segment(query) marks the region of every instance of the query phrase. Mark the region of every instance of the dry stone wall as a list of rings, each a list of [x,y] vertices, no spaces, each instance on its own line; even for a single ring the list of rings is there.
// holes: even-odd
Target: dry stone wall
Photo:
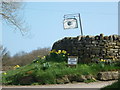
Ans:
[[[71,56],[78,56],[79,60],[79,62],[92,62],[90,61],[96,58],[107,59],[111,59],[120,60],[120,37],[119,35],[115,35],[105,36],[102,34],[94,36],[92,36],[86,35],[88,36],[84,36],[78,37],[80,36],[74,37],[66,37],[61,40],[58,41],[54,43],[52,49],[59,50],[66,50],[70,55]]]

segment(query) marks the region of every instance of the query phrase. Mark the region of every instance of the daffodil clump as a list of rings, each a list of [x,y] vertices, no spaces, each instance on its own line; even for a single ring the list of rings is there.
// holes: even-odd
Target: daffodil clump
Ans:
[[[114,58],[106,58],[108,59],[104,58],[106,59],[102,58],[101,59],[99,58],[95,60],[97,61],[97,63],[101,65],[102,68],[104,68],[106,64],[107,65],[114,66],[112,65],[120,66],[119,62]]]
[[[106,62],[106,60],[102,59],[100,59],[100,62]]]
[[[68,53],[64,50],[60,50],[56,51],[57,50],[54,50],[50,51],[50,53],[61,54],[66,54]]]
[[[49,55],[44,56],[42,57],[38,56],[37,58],[33,60],[33,63],[42,63],[42,64],[48,61],[66,61],[67,60],[67,56],[70,54],[66,52],[68,51],[62,50],[57,50],[59,51],[53,50],[51,50],[49,54]]]
[[[110,59],[100,59],[99,62],[102,63],[109,64],[113,64],[117,61]]]
[[[52,50],[52,52],[51,50],[47,60],[54,61],[66,61],[67,57],[67,55],[70,55],[66,52],[68,51],[62,50],[55,51],[57,50]]]
[[[118,60],[116,58],[112,57],[108,56],[110,57],[104,58],[99,58],[97,57],[92,60],[92,62],[101,63],[108,64],[112,65],[110,64],[114,64],[118,62]]]

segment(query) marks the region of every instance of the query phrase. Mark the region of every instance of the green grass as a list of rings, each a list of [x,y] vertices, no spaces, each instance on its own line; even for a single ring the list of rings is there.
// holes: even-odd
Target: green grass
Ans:
[[[93,64],[95,63],[87,64],[79,64],[75,67],[67,67],[67,63],[66,62],[62,62],[56,63],[58,62],[54,62],[50,61],[52,62],[48,62],[49,66],[48,68],[48,65],[46,69],[43,69],[44,65],[43,64],[45,63],[38,62],[32,63],[28,65],[21,67],[17,69],[8,71],[6,72],[7,74],[2,76],[3,81],[2,83],[6,85],[31,85],[31,84],[33,85],[37,83],[38,84],[57,84],[56,79],[61,78],[66,75],[71,75],[75,76],[84,75],[91,75],[96,76],[98,72],[103,71],[107,71],[111,70],[120,69],[120,67],[114,66],[106,65],[103,67],[102,68],[100,64]],[[94,81],[92,80],[87,80],[89,81],[85,81],[88,82]]]

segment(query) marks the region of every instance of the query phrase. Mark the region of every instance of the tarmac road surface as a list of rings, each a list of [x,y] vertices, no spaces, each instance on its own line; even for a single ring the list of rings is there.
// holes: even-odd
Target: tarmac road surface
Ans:
[[[66,84],[61,84],[47,85],[41,85],[27,86],[2,86],[2,88],[102,88],[108,85],[110,85],[118,80],[114,80],[112,81],[102,81],[87,83],[74,83],[70,84],[72,83]]]

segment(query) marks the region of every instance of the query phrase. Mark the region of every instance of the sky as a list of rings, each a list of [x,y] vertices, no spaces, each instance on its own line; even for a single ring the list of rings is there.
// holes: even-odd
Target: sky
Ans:
[[[103,33],[105,35],[109,35],[118,34],[118,3],[116,2],[25,2],[24,5],[25,5],[20,14],[21,16],[25,21],[29,27],[28,35],[22,36],[20,32],[11,28],[6,24],[2,25],[2,43],[5,48],[9,51],[12,56],[22,51],[29,52],[30,52],[39,48],[50,47],[57,41],[65,37],[75,37],[79,35],[80,35],[80,29],[81,28],[64,30],[63,25],[63,20],[64,20],[63,16],[67,14],[73,14],[80,13],[81,15],[83,31],[84,36],[85,35],[98,35],[101,33]]]

